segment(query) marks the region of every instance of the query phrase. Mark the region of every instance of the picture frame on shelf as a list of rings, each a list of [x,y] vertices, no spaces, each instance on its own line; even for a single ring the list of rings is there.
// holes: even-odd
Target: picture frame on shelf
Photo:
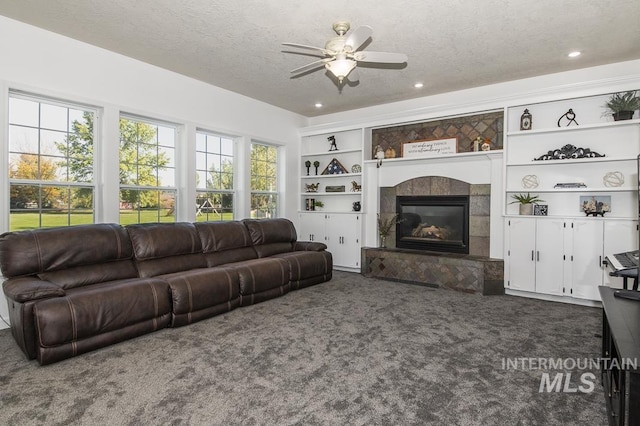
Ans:
[[[402,151],[401,156],[404,158],[425,158],[443,155],[457,154],[458,138],[456,137],[451,138],[432,140],[419,140],[402,143]]]
[[[580,196],[580,209],[588,216],[592,215],[595,216],[604,216],[604,214],[611,211],[611,196],[591,195]]]
[[[548,205],[544,204],[534,204],[534,208],[533,213],[534,216],[547,216],[548,214]]]

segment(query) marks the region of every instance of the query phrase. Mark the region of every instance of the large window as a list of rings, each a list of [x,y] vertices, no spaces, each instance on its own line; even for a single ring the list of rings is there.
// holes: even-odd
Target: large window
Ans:
[[[9,99],[9,166],[10,200],[10,230],[19,230],[90,223],[94,222],[94,123],[97,111],[86,107],[11,92]]]
[[[196,134],[196,186],[197,190],[196,197],[196,221],[210,221],[233,220],[234,182],[233,176],[234,166],[234,145],[232,139],[216,135],[199,130]]]
[[[278,197],[277,186],[277,147],[256,143],[252,143],[251,148],[251,218],[268,218],[277,217]]]
[[[159,222],[175,222],[176,193],[175,182],[175,150],[176,130],[174,126],[154,122],[131,117],[120,117],[120,224]]]

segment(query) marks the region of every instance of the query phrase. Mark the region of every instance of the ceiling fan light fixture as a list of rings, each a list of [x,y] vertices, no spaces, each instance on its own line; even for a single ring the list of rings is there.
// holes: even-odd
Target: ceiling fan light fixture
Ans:
[[[355,60],[349,59],[336,59],[336,60],[329,62],[325,65],[326,69],[330,71],[339,81],[341,83],[346,76],[356,67],[357,63]]]

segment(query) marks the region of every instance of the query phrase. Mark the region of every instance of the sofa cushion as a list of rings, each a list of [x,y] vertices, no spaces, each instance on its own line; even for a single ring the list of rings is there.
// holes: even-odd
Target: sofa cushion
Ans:
[[[128,234],[124,228],[116,224],[92,224],[67,227],[11,232],[0,235],[0,267],[5,277],[11,277],[36,274],[87,265],[93,265],[132,258],[132,247]],[[75,280],[71,279],[68,284],[72,286]],[[75,277],[79,280],[86,279],[81,277]]]
[[[182,222],[177,223],[157,223],[137,224],[125,226],[131,239],[138,272],[141,277],[151,277],[176,272],[206,267],[206,262],[202,253],[202,248],[199,236],[193,224]]]
[[[228,222],[201,222],[195,223],[201,242],[205,258],[209,267],[257,258],[257,254],[253,247],[252,241],[247,228],[242,222],[236,221],[230,221]]]
[[[326,276],[330,274],[333,266],[331,253],[327,251],[296,251],[292,252],[282,253],[272,256],[285,259],[290,263],[290,280],[293,282],[303,280],[307,278],[319,276]]]
[[[66,296],[41,300],[35,304],[34,311],[39,361],[44,364],[76,355],[83,352],[114,343],[167,326],[170,320],[171,303],[168,283],[162,280],[153,278],[142,279],[138,278],[94,285],[68,290]]]
[[[240,302],[239,291],[238,274],[233,269],[222,267],[190,270],[157,277],[168,282],[172,297],[172,327],[185,325],[229,311],[239,306]]]
[[[290,290],[289,279],[290,276],[289,263],[284,259],[273,257],[249,260],[228,265],[234,269],[238,274],[240,294],[241,299],[240,304],[244,306],[256,303],[286,294]]]
[[[22,303],[27,301],[55,297],[60,297],[66,294],[63,288],[53,283],[46,281],[44,281],[36,277],[18,277],[16,278],[11,278],[3,282],[3,290],[6,296],[10,299],[17,302]]]
[[[297,237],[295,228],[292,222],[287,219],[281,218],[276,219],[265,219],[261,220],[251,219],[246,219],[242,221],[247,228],[255,249],[260,258],[271,256],[278,253],[291,252]]]
[[[64,289],[68,289],[102,282],[113,281],[136,277],[138,276],[136,266],[133,260],[129,259],[127,260],[117,261],[93,265],[86,265],[64,269],[57,271],[46,272],[36,275],[41,279],[55,284]]]

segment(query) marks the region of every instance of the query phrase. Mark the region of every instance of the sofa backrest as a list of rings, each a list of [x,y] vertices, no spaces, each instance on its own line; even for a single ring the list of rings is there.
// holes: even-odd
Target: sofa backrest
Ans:
[[[192,223],[179,222],[177,223],[152,223],[128,225],[126,227],[132,242],[134,255],[139,275],[143,277],[149,277],[187,270],[207,267],[202,251],[201,242],[195,227]]]
[[[293,224],[290,220],[282,218],[274,219],[246,219],[242,221],[247,228],[258,257],[267,257],[278,253],[291,252],[296,241],[297,236],[295,228]]]
[[[241,221],[229,221],[227,222],[199,222],[195,223],[202,245],[205,258],[209,267],[251,259],[257,258],[258,256],[252,245],[252,241],[247,228]]]
[[[72,288],[107,281],[136,277],[137,273],[132,257],[132,246],[127,231],[119,224],[92,224],[66,227],[11,232],[0,235],[0,266],[3,275],[7,278],[21,276],[37,275],[42,279],[52,282],[64,288]]]

